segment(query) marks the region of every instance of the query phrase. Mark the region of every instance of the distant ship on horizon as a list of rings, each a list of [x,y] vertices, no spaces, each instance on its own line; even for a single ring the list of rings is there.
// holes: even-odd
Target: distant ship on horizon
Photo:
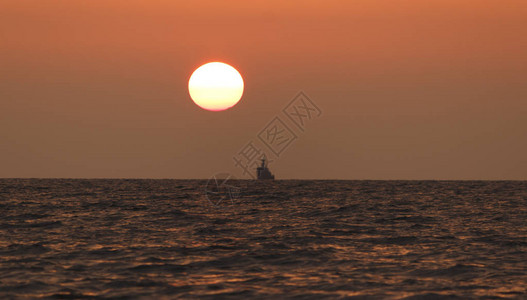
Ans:
[[[260,167],[257,167],[256,171],[257,173],[257,179],[260,180],[274,180],[275,178],[275,177],[268,168],[267,165],[265,158],[262,158],[262,163]]]

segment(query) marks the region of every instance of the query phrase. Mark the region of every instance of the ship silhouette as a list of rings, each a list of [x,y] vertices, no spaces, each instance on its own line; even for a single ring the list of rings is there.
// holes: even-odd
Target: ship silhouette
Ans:
[[[257,167],[256,172],[257,170],[257,179],[260,180],[274,180],[275,177],[274,176],[270,171],[267,166],[267,164],[265,158],[262,158],[262,163],[260,167]]]

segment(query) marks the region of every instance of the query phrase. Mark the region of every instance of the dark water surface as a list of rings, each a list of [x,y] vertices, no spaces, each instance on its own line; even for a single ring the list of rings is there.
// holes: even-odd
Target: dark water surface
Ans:
[[[508,298],[527,299],[527,182],[429,181],[316,181],[234,182],[240,197],[221,199],[211,192],[208,200],[203,193],[206,181],[190,180],[34,180],[2,179],[0,185],[0,298],[234,298],[289,298],[308,299],[361,297],[374,299]]]

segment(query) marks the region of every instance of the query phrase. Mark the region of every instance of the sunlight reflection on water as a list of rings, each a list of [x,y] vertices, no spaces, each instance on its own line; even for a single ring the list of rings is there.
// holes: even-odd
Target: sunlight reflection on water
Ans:
[[[0,183],[0,297],[144,297],[200,297],[267,298],[283,295],[311,298],[337,298],[347,296],[368,296],[386,298],[458,296],[463,297],[495,297],[514,298],[526,295],[527,277],[527,182],[509,182],[365,181],[280,181],[268,182],[244,181],[240,196],[235,202],[225,201],[222,206],[214,206],[201,195],[205,181],[189,180],[25,180],[3,179]]]

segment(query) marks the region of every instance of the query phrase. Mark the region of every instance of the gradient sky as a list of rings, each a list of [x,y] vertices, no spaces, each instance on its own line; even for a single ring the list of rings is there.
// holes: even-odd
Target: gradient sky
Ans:
[[[217,172],[231,172],[241,178],[241,170],[234,166],[232,157],[281,111],[299,90],[303,90],[323,111],[321,117],[309,123],[304,133],[270,165],[277,178],[361,179],[527,179],[527,1],[451,0],[250,1],[98,0],[0,0],[0,177],[207,178]],[[237,68],[245,79],[245,93],[240,103],[227,112],[209,112],[201,109],[190,100],[187,88],[188,79],[195,68],[208,61],[223,61]]]

